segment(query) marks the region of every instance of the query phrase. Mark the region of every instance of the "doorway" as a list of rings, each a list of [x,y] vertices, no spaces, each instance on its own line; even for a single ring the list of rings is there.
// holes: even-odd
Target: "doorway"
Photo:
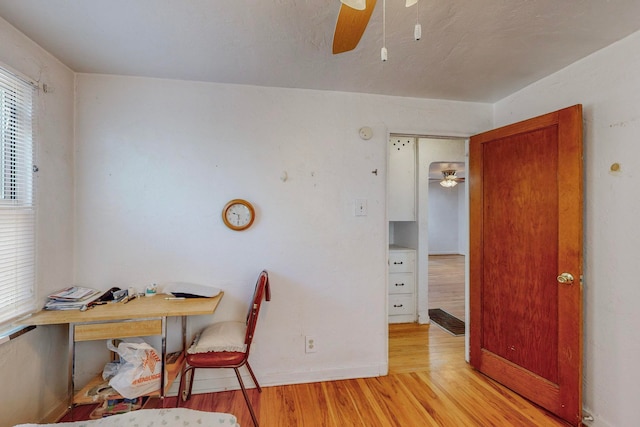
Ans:
[[[468,249],[468,191],[464,179],[467,168],[467,158],[468,144],[467,139],[424,136],[418,138],[417,150],[418,170],[417,176],[418,184],[418,201],[418,323],[426,323],[430,322],[428,310],[432,308],[444,308],[434,306],[431,301],[431,296],[430,271],[430,255],[461,255],[452,264],[463,264],[464,270],[458,270],[456,282],[462,277],[462,287],[455,298],[462,299],[462,309],[465,310],[467,296],[466,287],[467,267],[466,256]],[[439,184],[444,178],[444,171],[456,170],[457,186],[446,188]],[[445,304],[442,300],[434,302]],[[446,289],[441,296],[446,296]],[[461,319],[468,317],[462,314]]]
[[[389,176],[399,173],[392,169],[397,166],[398,155],[407,156],[408,147],[413,146],[413,158],[408,167],[406,158],[402,158],[401,169],[403,174],[401,187],[396,182],[388,186],[389,242],[393,246],[415,249],[415,314],[411,320],[402,321],[426,324],[430,322],[428,310],[434,307],[430,302],[446,306],[438,308],[446,309],[455,305],[452,314],[462,320],[469,319],[465,312],[468,305],[467,279],[468,275],[468,192],[467,187],[463,182],[459,182],[454,191],[446,194],[450,197],[455,193],[457,198],[455,215],[458,223],[463,225],[457,229],[456,248],[445,254],[433,240],[434,231],[429,232],[429,223],[436,219],[429,219],[429,213],[440,213],[441,218],[453,215],[434,192],[430,193],[430,186],[436,185],[441,188],[437,174],[443,178],[442,171],[452,168],[444,168],[447,164],[458,170],[462,177],[467,169],[468,140],[466,138],[413,135],[391,134],[389,141]],[[444,273],[446,280],[455,280],[457,288],[453,296],[446,293],[454,288],[450,287],[442,292],[438,292],[440,296],[430,295],[430,267],[429,256],[432,245],[442,255],[454,256],[451,262],[455,271],[455,279],[451,270]],[[399,202],[405,207],[413,205],[411,209],[406,209],[402,217],[398,211]],[[435,171],[435,175],[430,175],[430,167],[434,163],[442,168]],[[459,337],[465,341],[465,355],[468,354],[468,338]],[[399,187],[403,188],[402,194],[390,194]],[[406,203],[407,193],[411,193],[412,203]],[[445,303],[442,298],[452,299],[451,303]],[[436,265],[433,269],[436,274],[440,274]]]
[[[403,320],[424,324],[429,323],[429,255],[433,231],[429,232],[429,212],[439,210],[447,216],[446,208],[438,207],[437,196],[430,200],[429,187],[433,181],[430,177],[430,165],[435,164],[459,168],[467,166],[467,151],[468,143],[466,138],[413,135],[391,134],[389,141],[389,176],[395,183],[390,183],[388,197],[389,231],[389,244],[414,249],[416,253],[415,278],[415,313],[411,320]],[[468,192],[465,185],[460,185],[455,191],[458,198],[457,204],[464,207],[455,214],[458,221],[464,223],[464,227],[458,231],[457,240],[463,240],[456,245],[464,249],[453,251],[461,255],[466,255],[468,244]],[[401,165],[400,171],[393,171],[397,164]],[[466,303],[467,297],[465,291],[462,297]],[[468,269],[464,260],[466,278]],[[405,211],[399,213],[400,204]],[[411,162],[406,160],[411,154]],[[442,169],[436,172],[442,174]]]
[[[431,320],[454,335],[465,335],[465,262],[468,244],[468,227],[466,191],[466,171],[464,162],[432,162],[429,167],[429,184],[428,193],[430,208],[427,213],[428,219],[429,250],[428,257],[428,287],[429,315]]]

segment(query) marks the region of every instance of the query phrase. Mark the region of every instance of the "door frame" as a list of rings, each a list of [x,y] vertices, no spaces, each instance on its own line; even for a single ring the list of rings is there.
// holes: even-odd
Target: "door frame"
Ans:
[[[416,227],[418,236],[416,243],[416,266],[417,270],[416,275],[416,321],[420,324],[425,324],[429,322],[428,311],[428,239],[426,244],[420,244],[425,241],[424,237],[428,232],[426,212],[425,208],[428,209],[428,202],[424,202],[419,195],[428,194],[428,171],[430,163],[436,161],[448,161],[452,158],[443,158],[429,157],[426,162],[422,161],[419,144],[420,139],[444,140],[451,141],[455,140],[463,142],[462,154],[467,172],[469,165],[469,159],[468,154],[470,134],[448,134],[418,133],[388,132],[386,142],[393,136],[412,137],[416,140],[416,196],[417,200],[416,207]],[[469,319],[469,266],[468,262],[469,244],[469,186],[467,181],[465,187],[465,216],[467,220],[467,237],[465,263],[465,318]],[[465,333],[465,361],[469,358],[468,333]],[[387,228],[386,251],[390,242],[389,229]],[[387,366],[388,364],[388,343],[387,345]],[[420,212],[426,213],[423,218]],[[386,290],[386,298],[388,298],[388,291]],[[389,156],[387,151],[387,165]],[[422,304],[424,309],[419,309]],[[387,220],[387,226],[391,222]],[[387,324],[387,336],[388,334],[388,322]]]

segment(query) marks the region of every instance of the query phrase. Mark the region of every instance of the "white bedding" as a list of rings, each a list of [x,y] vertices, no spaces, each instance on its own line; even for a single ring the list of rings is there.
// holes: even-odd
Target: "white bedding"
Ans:
[[[133,426],[140,427],[163,426],[170,427],[174,426],[189,427],[206,427],[210,426],[223,427],[240,427],[235,416],[226,413],[208,412],[200,411],[184,408],[166,408],[164,409],[142,409],[123,414],[115,415],[95,420],[85,421],[68,422],[53,424],[46,424],[47,426],[66,427],[128,427]],[[43,426],[43,424],[21,424],[14,427],[30,427]]]

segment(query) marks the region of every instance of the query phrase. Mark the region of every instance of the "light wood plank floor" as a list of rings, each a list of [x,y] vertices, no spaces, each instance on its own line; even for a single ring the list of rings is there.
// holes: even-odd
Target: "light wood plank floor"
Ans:
[[[468,426],[516,426],[521,427],[566,426],[545,411],[473,370],[464,362],[464,338],[453,336],[436,327],[413,324],[389,325],[390,373],[384,377],[324,382],[308,384],[265,387],[260,395],[255,389],[249,392],[262,427],[305,426],[313,427],[378,426],[401,426],[406,427],[429,426],[461,427]],[[194,395],[185,406],[196,409],[235,413],[243,427],[252,425],[243,397],[239,391]],[[169,398],[167,404],[173,405],[176,398]]]
[[[462,427],[515,426],[520,427],[567,426],[545,411],[473,370],[464,360],[464,338],[453,336],[436,327],[413,324],[398,324],[389,326],[390,373],[384,377],[321,382],[316,383],[266,387],[259,394],[254,388],[248,391],[262,427],[306,426],[313,427],[429,426]],[[240,391],[223,392],[195,395],[183,406],[200,410],[234,413],[242,427],[251,427],[252,422]],[[91,406],[76,408],[74,419],[88,418]],[[176,398],[167,398],[166,406],[174,407]]]
[[[491,426],[516,427],[567,426],[547,412],[475,371],[464,360],[464,337],[455,337],[435,326],[411,324],[389,325],[389,375],[382,377],[267,387],[260,394],[254,389],[248,390],[262,427],[344,427],[401,426],[486,427]],[[437,257],[437,266],[429,271],[440,279],[430,282],[430,286],[439,281],[443,287],[434,294],[430,289],[430,297],[434,303],[431,308],[441,308],[464,320],[464,299],[451,290],[459,280],[460,263],[464,264],[464,256],[448,259]],[[195,395],[183,406],[200,410],[234,413],[243,427],[253,426],[240,390],[225,392]],[[88,406],[75,409],[74,419],[86,419],[92,408]],[[177,398],[167,398],[166,406],[174,407]],[[462,284],[464,284],[464,268],[462,268]]]
[[[465,322],[465,257],[462,255],[429,255],[428,286],[429,298],[429,309],[440,308]]]

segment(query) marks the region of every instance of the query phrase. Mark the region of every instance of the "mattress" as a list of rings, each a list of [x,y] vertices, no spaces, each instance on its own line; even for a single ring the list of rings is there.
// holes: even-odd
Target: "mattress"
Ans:
[[[14,427],[32,427],[45,425],[59,427],[71,426],[78,427],[128,427],[133,426],[142,427],[163,426],[170,427],[174,426],[189,427],[202,427],[206,426],[227,427],[240,427],[235,416],[225,413],[199,411],[185,408],[166,408],[162,409],[143,409],[99,419],[87,421],[66,422],[54,424],[21,424]]]

